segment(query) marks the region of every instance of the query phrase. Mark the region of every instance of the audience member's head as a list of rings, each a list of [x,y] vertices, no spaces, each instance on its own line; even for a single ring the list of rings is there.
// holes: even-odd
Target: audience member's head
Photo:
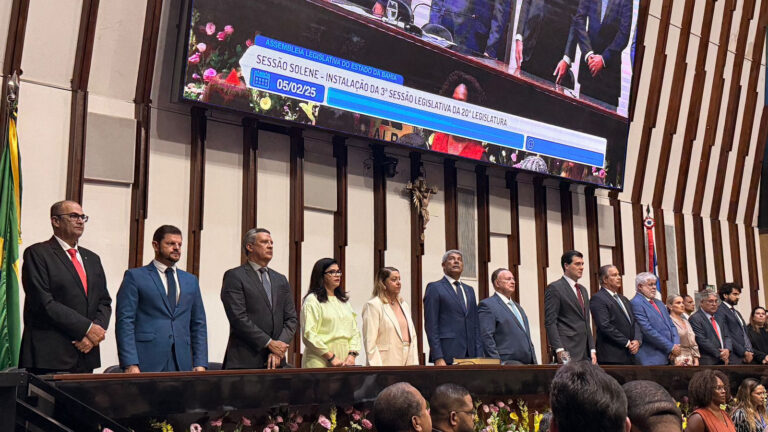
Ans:
[[[720,288],[718,289],[718,293],[720,300],[731,305],[735,305],[738,304],[742,290],[741,286],[734,282],[727,282],[722,284]]]
[[[409,431],[424,432],[431,432],[432,426],[425,399],[413,386],[404,382],[399,382],[387,387],[378,394],[373,406],[373,420],[376,430],[380,432],[405,432]]]
[[[695,301],[693,297],[689,295],[684,295],[684,300],[685,310],[688,315],[693,314],[695,311]]]
[[[746,378],[740,385],[736,395],[737,404],[735,408],[743,410],[749,425],[754,425],[759,416],[764,416],[766,413],[766,389],[758,380],[751,378]]]
[[[756,306],[752,311],[749,324],[755,332],[760,330],[758,329],[765,327],[766,317],[766,309],[760,306]]]
[[[655,382],[643,380],[629,382],[623,385],[628,407],[628,416],[631,422],[631,432],[665,432],[682,431],[682,414],[674,399],[662,386]]]
[[[558,370],[552,382],[550,394],[550,402],[553,415],[552,423],[549,430],[553,432],[621,432],[630,430],[630,424],[627,414],[627,399],[619,383],[597,366],[585,361],[567,363]]]
[[[688,394],[691,404],[695,409],[708,407],[711,405],[718,406],[726,403],[729,395],[729,384],[727,376],[719,370],[708,369],[695,373],[689,382]]]
[[[474,428],[475,409],[471,395],[465,388],[454,384],[442,384],[436,388],[430,400],[430,412],[433,428],[445,432],[472,432]]]
[[[540,421],[540,425],[539,432],[549,432],[552,419],[552,412],[550,411],[545,413],[544,413]]]

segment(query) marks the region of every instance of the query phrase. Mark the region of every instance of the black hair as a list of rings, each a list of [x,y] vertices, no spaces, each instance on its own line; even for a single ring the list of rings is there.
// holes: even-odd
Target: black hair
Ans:
[[[453,71],[447,78],[439,92],[440,96],[450,97],[453,95],[455,88],[462,84],[464,84],[467,88],[467,102],[476,105],[482,105],[485,100],[485,93],[477,80],[472,76],[461,71]]]
[[[742,288],[738,284],[734,282],[727,282],[722,284],[718,291],[719,296],[721,300],[724,300],[726,296],[731,294],[733,290],[737,290],[740,294],[742,292]]]
[[[709,406],[712,401],[718,377],[722,381],[726,388],[729,389],[729,384],[728,377],[722,372],[718,370],[708,369],[695,373],[689,382],[688,391],[689,398],[694,409],[699,408],[703,408]]]
[[[376,430],[382,432],[405,432],[411,429],[411,418],[419,415],[422,407],[420,401],[414,392],[415,389],[409,384],[404,382],[398,382],[387,387],[379,393],[374,402],[372,412],[374,425]]]
[[[672,427],[671,423],[676,423],[675,431],[682,431],[682,414],[673,397],[668,393],[666,389],[656,382],[644,380],[626,382],[622,387],[627,398],[628,414],[633,427],[642,431],[665,430]]]
[[[328,295],[324,283],[325,272],[330,266],[334,264],[338,266],[338,262],[332,258],[322,258],[315,263],[311,273],[309,287],[307,293],[304,298],[313,293],[321,304],[328,300]],[[346,302],[348,298],[344,290],[340,284],[339,286],[334,289],[334,294],[337,299],[342,302]]]
[[[465,397],[470,394],[466,388],[452,383],[447,383],[439,386],[435,389],[433,394],[430,399],[430,414],[433,419],[444,420],[450,415],[451,411],[455,411],[463,408]]]
[[[174,235],[182,235],[180,229],[174,226],[170,225],[162,225],[156,229],[153,235],[153,242],[157,242],[160,243],[164,238],[167,234]]]
[[[561,367],[556,373],[551,385],[550,402],[554,420],[560,432],[616,432],[623,431],[627,416],[627,399],[619,383],[597,366],[587,361],[573,361]]]
[[[561,266],[563,270],[565,270],[565,266],[572,263],[574,257],[576,257],[583,258],[583,254],[581,252],[574,250],[569,250],[564,253],[561,258]]]

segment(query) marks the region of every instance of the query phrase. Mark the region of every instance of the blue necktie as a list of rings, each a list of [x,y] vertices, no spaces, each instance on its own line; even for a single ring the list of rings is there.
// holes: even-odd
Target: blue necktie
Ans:
[[[167,288],[168,286],[167,294],[168,300],[170,307],[171,313],[175,312],[176,305],[177,291],[177,287],[173,268],[169,267],[165,271],[167,282]]]
[[[507,304],[514,314],[521,327],[525,330],[525,325],[521,315],[514,303],[514,302],[510,300]]]
[[[617,294],[611,294],[618,303],[620,307],[629,321],[631,321],[628,313],[623,303]]]

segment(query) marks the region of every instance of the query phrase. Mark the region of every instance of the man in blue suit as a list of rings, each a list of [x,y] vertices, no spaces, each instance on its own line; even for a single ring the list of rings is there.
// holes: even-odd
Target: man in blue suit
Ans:
[[[152,243],[156,258],[147,266],[127,270],[117,295],[116,336],[120,366],[128,373],[179,371],[203,371],[208,367],[207,330],[205,313],[198,281],[195,276],[178,269],[176,265],[181,256],[182,235],[178,228],[164,224],[155,231]]]
[[[669,365],[671,356],[680,355],[680,341],[679,334],[664,304],[655,298],[657,277],[653,274],[648,272],[642,272],[636,276],[636,285],[637,293],[631,301],[632,310],[642,332],[642,343],[636,355],[636,359],[643,365]]]
[[[629,43],[632,22],[633,6],[633,0],[581,0],[573,21],[573,29],[572,33],[576,36],[583,58],[580,64],[578,78],[580,83],[581,93],[617,107],[621,92],[622,52]]]
[[[438,24],[444,27],[451,33],[459,51],[466,54],[477,56],[483,55],[488,39],[491,28],[491,8],[484,2],[468,0],[433,0],[431,4],[429,23]]]
[[[522,307],[512,299],[515,288],[515,280],[513,275],[508,269],[500,268],[491,273],[491,281],[496,291],[495,295],[481,301],[478,308],[478,312],[482,338],[486,357],[501,359],[503,364],[537,364],[535,350],[530,335],[530,329],[528,319]]]
[[[455,358],[471,358],[483,356],[483,347],[481,339],[477,305],[474,289],[459,280],[463,271],[463,254],[457,250],[448,250],[442,258],[442,265],[445,275],[441,280],[427,284],[424,299],[424,309],[425,329],[430,349],[429,359],[437,366],[443,366],[453,364]]]

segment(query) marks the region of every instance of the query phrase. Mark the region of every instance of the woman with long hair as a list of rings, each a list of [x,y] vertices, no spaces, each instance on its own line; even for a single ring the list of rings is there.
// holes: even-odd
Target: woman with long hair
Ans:
[[[754,353],[753,363],[758,364],[768,364],[768,330],[766,327],[766,309],[759,306],[754,308],[751,314],[749,325],[747,325],[747,333],[753,347]]]
[[[681,350],[680,354],[672,359],[675,366],[698,366],[700,355],[694,332],[688,320],[683,317],[685,311],[684,300],[682,296],[678,295],[669,295],[666,303],[672,320],[676,327],[680,338],[680,346]]]
[[[363,338],[368,366],[406,366],[419,364],[417,350],[415,329],[411,319],[409,305],[400,297],[401,285],[400,272],[393,267],[384,267],[379,270],[376,276],[372,297],[365,305],[362,312],[363,324]]]
[[[747,378],[741,384],[737,392],[736,398],[737,402],[731,415],[734,424],[737,432],[763,432],[768,431],[768,417],[766,414],[766,388],[758,381],[751,378]]]
[[[689,382],[688,395],[694,410],[688,418],[686,432],[736,432],[735,426],[726,412],[720,407],[728,402],[729,394],[729,382],[727,376],[719,370],[708,369],[695,373]]]
[[[309,287],[301,311],[302,339],[305,346],[302,361],[302,368],[312,368],[353,366],[361,348],[359,333],[355,314],[350,306],[346,292],[341,286],[341,272],[338,264],[333,258],[323,258],[316,262],[311,273]]]

